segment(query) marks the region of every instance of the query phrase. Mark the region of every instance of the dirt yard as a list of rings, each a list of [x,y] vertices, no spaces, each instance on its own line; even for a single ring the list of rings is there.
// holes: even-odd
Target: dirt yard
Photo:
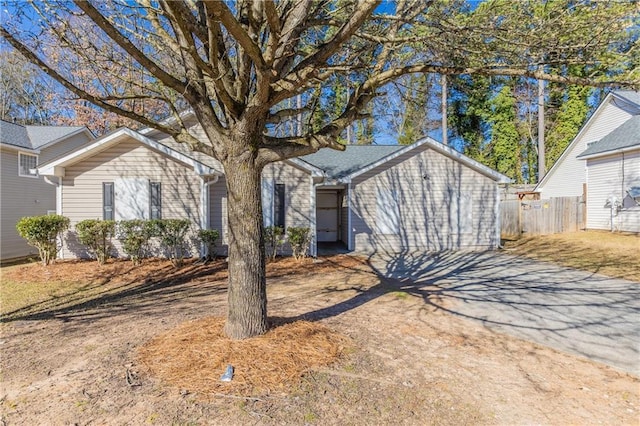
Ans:
[[[2,425],[50,424],[54,425],[151,424],[165,425],[230,424],[320,424],[324,425],[413,424],[586,424],[637,425],[640,414],[640,379],[593,362],[493,332],[475,323],[433,308],[455,302],[444,300],[433,305],[398,290],[396,282],[376,276],[362,259],[349,256],[336,256],[299,264],[289,259],[269,264],[269,315],[280,320],[306,319],[316,321],[349,339],[351,345],[334,365],[308,370],[294,385],[241,397],[231,391],[205,395],[187,387],[174,387],[150,372],[140,360],[140,352],[149,341],[188,322],[225,314],[225,264],[189,265],[175,272],[167,261],[150,261],[135,270],[126,262],[116,262],[100,267],[94,262],[63,262],[46,269],[36,264],[2,268],[1,381]],[[28,291],[38,284],[42,292]]]

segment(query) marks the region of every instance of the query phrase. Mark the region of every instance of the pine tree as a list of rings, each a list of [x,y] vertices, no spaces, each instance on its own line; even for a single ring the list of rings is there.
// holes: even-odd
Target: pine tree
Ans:
[[[517,183],[523,183],[520,138],[516,123],[516,103],[511,84],[505,84],[499,92],[490,100],[491,110],[491,115],[488,119],[492,125],[490,142],[491,150],[491,160],[495,169],[513,179]]]

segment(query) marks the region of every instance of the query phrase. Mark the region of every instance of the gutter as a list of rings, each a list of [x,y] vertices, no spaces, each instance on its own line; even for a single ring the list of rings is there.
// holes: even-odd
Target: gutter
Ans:
[[[577,159],[585,160],[612,155],[619,154],[623,154],[630,151],[640,150],[640,144],[639,144],[613,150],[600,152],[591,154],[576,156]]]
[[[62,177],[56,175],[57,182],[52,181],[50,176],[43,176],[45,182],[56,187],[56,215],[63,215],[62,206],[62,191],[63,187],[62,182]],[[58,259],[64,259],[64,250],[58,250]],[[60,245],[63,246],[63,244]]]

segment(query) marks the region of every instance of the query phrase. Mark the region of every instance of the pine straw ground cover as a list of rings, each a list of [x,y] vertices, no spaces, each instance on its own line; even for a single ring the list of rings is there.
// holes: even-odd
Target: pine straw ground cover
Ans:
[[[157,377],[185,393],[195,393],[200,397],[214,396],[224,394],[255,396],[287,393],[298,384],[303,374],[311,369],[327,366],[339,358],[350,343],[347,338],[318,323],[303,321],[274,324],[265,335],[240,341],[231,340],[224,335],[224,317],[209,317],[203,319],[187,322],[168,332],[155,338],[139,350],[140,361]],[[219,379],[228,364],[233,366],[234,374],[231,382],[224,382]]]

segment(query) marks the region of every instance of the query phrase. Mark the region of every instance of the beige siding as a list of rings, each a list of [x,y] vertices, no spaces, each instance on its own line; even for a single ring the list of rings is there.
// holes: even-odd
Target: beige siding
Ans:
[[[568,151],[563,154],[557,167],[551,170],[540,190],[543,198],[574,196],[580,196],[583,192],[583,185],[586,181],[585,161],[575,158],[586,150],[588,144],[599,140],[618,127],[631,117],[630,113],[610,102],[601,107],[593,118],[588,122],[587,127],[582,130]]]
[[[494,248],[498,244],[496,199],[498,195],[495,182],[460,163],[424,147],[419,154],[409,153],[399,157],[382,167],[376,168],[356,178],[352,184],[352,228],[356,251],[367,252],[374,250],[402,251],[419,250],[475,249]],[[399,233],[395,235],[379,234],[377,228],[377,193],[379,188],[396,191],[399,208]],[[467,226],[464,218],[458,218],[471,207],[471,226]],[[464,204],[467,196],[471,201],[471,206],[456,207]],[[460,200],[452,203],[452,199]]]
[[[631,232],[640,232],[640,206],[635,206],[632,200],[627,197],[626,190],[632,186],[640,186],[640,150],[632,153],[627,153],[623,156],[619,154],[588,160],[588,186],[587,209],[587,228]],[[612,224],[611,210],[608,203],[609,197],[615,197],[623,204],[622,209],[614,212]]]
[[[117,178],[142,178],[162,183],[162,218],[186,218],[192,221],[194,230],[199,228],[201,221],[200,199],[201,189],[201,179],[195,175],[191,168],[134,141],[126,141],[99,153],[75,165],[67,167],[63,181],[62,202],[63,213],[71,219],[72,226],[81,220],[88,219],[102,218],[102,182],[114,182]],[[74,240],[72,231],[68,236],[64,252],[65,257],[85,256],[84,252]],[[191,241],[193,249],[197,247],[196,241]]]
[[[285,183],[285,226],[310,227],[311,202],[310,196],[311,186],[311,178],[308,173],[284,162],[279,162],[267,166],[263,172],[263,178],[272,179],[277,183]],[[209,200],[210,204],[209,217],[209,228],[220,230],[221,238],[218,249],[218,255],[227,253],[228,235],[227,208],[227,194],[226,181],[224,177],[220,177],[219,181],[209,187]]]
[[[39,159],[39,164],[44,164],[63,156],[78,148],[82,147],[92,140],[86,132],[82,132],[73,136],[60,141],[46,148],[42,149],[41,155]]]
[[[55,211],[56,207],[55,198],[55,187],[45,182],[43,177],[24,177],[18,176],[18,151],[2,149],[0,155],[1,167],[0,190],[1,197],[0,204],[1,231],[0,246],[0,259],[4,260],[33,254],[37,254],[37,250],[27,244],[18,234],[16,230],[16,224],[21,217],[47,214],[48,211]],[[42,162],[41,157],[38,162]]]
[[[285,227],[293,226],[296,227],[309,227],[312,216],[311,205],[311,178],[309,173],[287,163],[281,162],[268,165],[264,170],[262,176],[268,179],[273,179],[276,184],[285,184]]]
[[[181,152],[214,168],[219,171],[223,171],[223,166],[218,160],[201,153],[190,151],[186,145],[178,143],[171,137],[165,134],[155,131],[148,135],[159,142],[169,146]],[[188,131],[198,139],[207,143],[208,139],[199,123],[189,123],[186,125],[191,125]]]
[[[220,255],[227,253],[228,235],[227,212],[227,198],[226,179],[222,177],[214,184],[210,185],[209,190],[209,203],[210,207],[209,212],[209,229],[217,229],[220,233],[220,239],[217,243],[217,253]]]

